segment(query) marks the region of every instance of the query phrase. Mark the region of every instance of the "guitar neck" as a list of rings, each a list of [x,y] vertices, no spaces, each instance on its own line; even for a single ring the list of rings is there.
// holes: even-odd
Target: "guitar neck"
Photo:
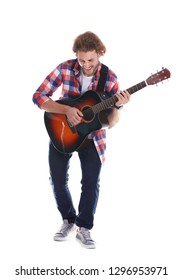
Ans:
[[[143,81],[127,89],[127,91],[128,91],[130,95],[136,92],[137,91],[141,90],[142,89],[147,86],[147,85],[146,81]]]
[[[114,94],[113,96],[100,102],[101,103],[98,103],[92,107],[92,109],[94,113],[95,114],[96,114],[106,109],[114,106],[114,105],[118,100],[116,96]],[[146,81],[143,81],[127,89],[127,91],[128,91],[130,95],[142,89],[147,86],[147,85]]]

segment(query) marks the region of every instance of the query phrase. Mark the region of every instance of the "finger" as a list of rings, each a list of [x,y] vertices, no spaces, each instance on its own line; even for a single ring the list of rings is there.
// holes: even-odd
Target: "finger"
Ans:
[[[83,117],[83,113],[80,111],[79,110],[78,115],[79,117]]]
[[[124,91],[122,91],[118,94],[120,94],[120,96],[124,97]]]
[[[122,92],[122,96],[125,100],[129,100],[130,96],[129,92],[125,90],[125,91]]]

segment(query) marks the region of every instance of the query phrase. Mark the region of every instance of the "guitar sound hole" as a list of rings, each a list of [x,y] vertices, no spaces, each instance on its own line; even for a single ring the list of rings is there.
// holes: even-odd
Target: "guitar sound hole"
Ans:
[[[94,112],[93,112],[92,108],[88,107],[84,107],[83,111],[82,109],[83,116],[84,114],[83,119],[88,122],[89,121],[93,120],[94,116]]]

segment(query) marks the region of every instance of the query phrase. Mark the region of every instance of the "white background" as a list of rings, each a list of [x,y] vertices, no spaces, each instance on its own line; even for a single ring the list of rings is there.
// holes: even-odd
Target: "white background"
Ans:
[[[74,1],[48,0],[38,1],[8,0],[0,4],[1,47],[0,58],[1,84],[1,176],[0,203],[1,225],[1,279],[17,279],[21,276],[15,276],[15,269],[21,266],[29,269],[33,267],[46,268],[67,268],[71,265],[76,268],[97,268],[106,271],[93,279],[144,279],[140,276],[109,276],[108,267],[113,266],[162,266],[167,267],[169,276],[147,276],[152,279],[181,279],[181,215],[182,211],[181,198],[181,167],[182,163],[181,108],[182,95],[181,90],[181,23],[180,0],[157,0],[89,1],[80,0]],[[74,56],[72,49],[73,40],[79,34],[88,30],[97,33],[106,45],[108,51],[101,60],[117,73],[121,88],[125,89],[146,79],[162,67],[168,68],[171,72],[171,79],[155,86],[150,86],[134,94],[121,113],[121,121],[117,126],[108,132],[106,162],[102,172],[100,197],[95,219],[95,225],[91,233],[97,244],[97,250],[87,250],[80,247],[72,237],[68,242],[59,243],[53,242],[53,234],[61,226],[61,219],[56,207],[49,181],[47,154],[48,150],[48,138],[43,121],[43,112],[32,103],[32,95],[43,80],[59,63]],[[80,170],[77,154],[73,155],[70,173],[70,186],[76,208],[80,193]],[[39,276],[39,279],[58,279],[62,276]],[[78,276],[67,277],[63,279],[78,279]],[[22,276],[22,279],[31,279],[32,276]],[[91,278],[85,275],[84,279]]]

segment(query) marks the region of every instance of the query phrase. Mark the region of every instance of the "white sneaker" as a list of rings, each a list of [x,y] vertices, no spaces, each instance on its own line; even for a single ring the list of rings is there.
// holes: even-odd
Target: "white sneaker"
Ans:
[[[95,241],[91,238],[90,231],[87,229],[83,227],[82,227],[77,230],[76,239],[81,245],[82,246],[85,248],[91,249],[95,249],[96,247]]]
[[[64,241],[68,236],[68,235],[76,229],[76,227],[74,223],[68,223],[68,220],[64,219],[66,220],[63,220],[63,223],[59,231],[55,233],[54,237],[54,241]]]

